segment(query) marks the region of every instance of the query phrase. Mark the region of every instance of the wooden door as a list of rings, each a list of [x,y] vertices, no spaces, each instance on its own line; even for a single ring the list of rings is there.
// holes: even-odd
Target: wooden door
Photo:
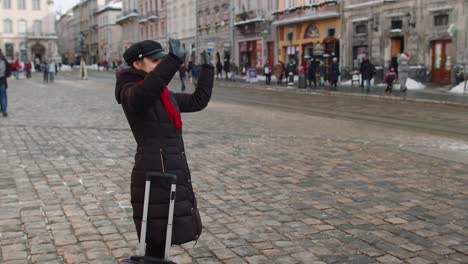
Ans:
[[[439,40],[432,43],[432,82],[436,83],[445,84],[451,84],[451,62],[450,55],[451,45],[451,41],[443,40]]]
[[[401,38],[392,38],[391,41],[391,56],[392,58],[399,57],[397,56],[403,52],[402,48],[403,44],[403,39]]]

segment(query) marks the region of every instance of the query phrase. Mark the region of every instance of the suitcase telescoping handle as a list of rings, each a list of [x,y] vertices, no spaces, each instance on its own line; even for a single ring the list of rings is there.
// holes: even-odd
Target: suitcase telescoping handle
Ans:
[[[149,200],[151,180],[157,177],[161,182],[165,181],[171,185],[170,197],[169,204],[168,221],[166,234],[165,249],[165,253],[164,257],[166,260],[168,259],[169,251],[171,245],[172,235],[172,228],[174,209],[176,190],[176,186],[177,176],[172,174],[167,173],[153,172],[146,172],[146,179],[144,201],[143,216],[140,237],[140,251],[144,256],[146,252],[146,242],[147,222],[148,214]]]

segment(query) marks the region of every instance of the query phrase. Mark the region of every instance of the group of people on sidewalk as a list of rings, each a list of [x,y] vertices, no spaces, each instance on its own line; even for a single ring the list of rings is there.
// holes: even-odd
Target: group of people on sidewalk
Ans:
[[[271,75],[273,74],[277,80],[277,85],[283,85],[283,79],[285,79],[288,85],[294,85],[294,76],[298,75],[306,78],[308,87],[312,87],[314,83],[314,87],[321,86],[325,86],[326,82],[328,81],[332,87],[337,87],[340,74],[339,66],[337,58],[332,58],[332,65],[326,66],[324,62],[316,59],[317,58],[305,59],[302,65],[298,67],[294,59],[291,58],[286,64],[280,60],[272,67],[268,59],[263,68],[263,73],[265,77],[265,84],[271,84]]]
[[[406,93],[407,89],[407,82],[409,75],[410,68],[409,65],[410,54],[407,52],[403,52],[398,59],[398,71],[395,70],[394,66],[391,65],[388,70],[385,74],[382,83],[386,84],[386,88],[384,93],[385,95],[392,94],[394,85],[398,82],[400,86],[400,93]],[[370,92],[371,82],[374,77],[376,73],[376,69],[374,64],[367,58],[363,58],[360,69],[361,77],[361,90],[364,91],[364,82],[365,84],[367,94]]]
[[[7,91],[8,85],[7,78],[14,76],[15,80],[19,80],[21,71],[24,70],[25,76],[28,79],[32,78],[32,73],[33,67],[36,72],[42,72],[44,82],[54,82],[55,76],[58,71],[60,71],[61,63],[57,64],[53,60],[48,63],[47,60],[41,63],[37,59],[34,64],[29,60],[25,61],[24,65],[17,59],[9,63],[6,57],[0,48],[0,104],[1,110],[3,117],[8,117],[7,106],[8,102],[7,97]]]

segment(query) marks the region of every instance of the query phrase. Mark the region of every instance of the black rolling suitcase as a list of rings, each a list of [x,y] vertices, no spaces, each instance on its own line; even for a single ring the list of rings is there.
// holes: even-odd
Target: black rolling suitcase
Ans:
[[[119,262],[119,264],[177,264],[168,260],[169,250],[171,246],[172,236],[172,227],[174,211],[176,188],[176,175],[166,173],[150,172],[146,174],[146,180],[144,200],[143,216],[141,229],[140,240],[140,244],[139,249],[143,256],[132,256]],[[171,188],[169,200],[169,208],[167,230],[166,234],[165,249],[164,259],[157,258],[145,256],[146,250],[146,237],[147,223],[149,202],[150,188],[152,178],[157,178],[161,182],[169,183]]]

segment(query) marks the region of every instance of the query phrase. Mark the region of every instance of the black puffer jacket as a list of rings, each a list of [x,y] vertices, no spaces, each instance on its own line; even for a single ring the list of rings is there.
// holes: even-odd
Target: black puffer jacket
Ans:
[[[175,209],[172,244],[180,244],[199,239],[202,229],[202,225],[194,193],[192,188],[190,171],[187,163],[181,129],[177,130],[169,118],[160,98],[161,93],[179,69],[182,62],[179,58],[171,53],[163,59],[153,71],[148,74],[143,71],[132,69],[125,69],[117,73],[117,80],[115,94],[117,100],[122,106],[137,143],[137,152],[135,156],[135,162],[131,177],[131,201],[133,209],[133,216],[138,234],[140,234],[143,205],[145,178],[145,172],[152,171],[159,172],[163,171],[177,175],[177,185]],[[151,189],[147,241],[149,247],[163,247],[166,235],[166,231],[168,207],[169,187],[153,182]],[[210,99],[213,85],[214,71],[213,67],[205,64],[202,68],[196,91],[192,94],[178,93],[170,93],[170,99],[179,112],[193,112],[202,110],[206,107]]]

